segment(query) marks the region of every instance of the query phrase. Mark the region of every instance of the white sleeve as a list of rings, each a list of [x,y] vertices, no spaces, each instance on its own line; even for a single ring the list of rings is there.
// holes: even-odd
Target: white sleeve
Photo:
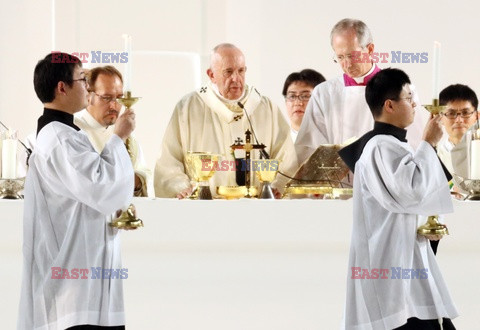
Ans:
[[[370,152],[370,163],[357,174],[363,175],[362,182],[375,199],[386,209],[395,213],[408,213],[428,215],[449,213],[453,211],[453,206],[450,195],[449,186],[439,160],[433,148],[425,141],[421,142],[415,154],[405,148],[403,144],[374,138],[378,142]]]

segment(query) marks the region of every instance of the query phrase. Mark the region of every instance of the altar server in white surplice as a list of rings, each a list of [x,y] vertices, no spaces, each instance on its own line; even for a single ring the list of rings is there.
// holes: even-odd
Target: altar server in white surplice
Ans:
[[[320,84],[314,89],[306,109],[295,144],[298,160],[301,164],[305,160],[322,144],[339,144],[353,137],[358,138],[373,128],[373,121],[367,104],[365,100],[365,87],[369,80],[381,70],[373,61],[374,44],[370,30],[364,22],[353,19],[343,19],[334,26],[331,32],[331,43],[334,53],[334,61],[340,64],[344,74]],[[428,119],[429,113],[422,107],[418,105],[414,122],[408,127],[407,136],[409,143],[415,148],[421,141],[423,129]],[[419,104],[418,97],[414,92],[414,100]]]
[[[216,186],[230,186],[245,185],[245,176],[241,166],[230,166],[237,160],[245,157],[244,150],[236,150],[233,155],[229,147],[239,138],[245,143],[245,130],[254,131],[259,143],[267,146],[266,151],[269,157],[280,160],[280,171],[292,176],[297,166],[293,143],[291,139],[289,125],[278,107],[272,103],[270,99],[260,94],[254,87],[245,85],[246,68],[244,55],[240,49],[231,44],[220,44],[213,49],[209,68],[207,72],[210,81],[208,85],[195,92],[188,94],[179,101],[175,108],[165,133],[162,145],[161,155],[156,164],[154,176],[155,193],[157,197],[175,197],[182,198],[190,194],[192,190],[190,179],[186,173],[185,156],[189,151],[221,154],[226,165],[222,170],[216,172],[210,182],[212,193]],[[280,174],[272,185],[281,190],[287,180]],[[259,158],[260,154],[258,150],[252,150],[251,159]],[[251,183],[258,183],[254,174]],[[252,134],[251,143],[257,143]],[[245,113],[249,113],[250,123]],[[239,103],[244,106],[244,111]]]
[[[110,329],[124,329],[125,322],[123,300],[122,278],[126,275],[121,263],[119,232],[108,224],[119,210],[128,206],[131,200],[134,182],[132,164],[123,142],[135,127],[134,113],[129,110],[119,117],[113,134],[100,154],[95,150],[85,133],[74,124],[73,114],[87,106],[86,78],[79,59],[68,54],[56,53],[48,55],[36,65],[34,76],[35,92],[46,108],[38,121],[36,145],[30,158],[25,187],[23,241],[23,251],[24,265],[18,323],[18,329],[85,329],[99,329],[104,326]]]
[[[346,163],[354,172],[353,221],[347,284],[347,291],[344,328],[353,330],[428,329],[441,329],[455,329],[451,322],[458,314],[446,286],[428,240],[442,238],[438,236],[417,236],[417,215],[429,215],[449,213],[453,211],[447,177],[434,149],[443,134],[439,116],[430,119],[424,131],[423,138],[415,152],[406,140],[406,128],[413,121],[415,103],[412,99],[409,77],[399,69],[384,69],[371,79],[366,88],[366,99],[375,120],[374,129],[366,134],[357,141],[341,150],[340,154]]]
[[[89,103],[87,109],[81,111],[75,114],[74,123],[88,134],[90,140],[97,152],[101,153],[105,145],[114,133],[114,125],[118,117],[122,107],[115,99],[123,96],[123,81],[121,73],[114,66],[105,66],[91,69],[87,74],[87,80],[89,91]],[[141,197],[153,196],[153,185],[151,171],[147,167],[142,150],[137,140],[131,135],[127,141],[128,147],[135,173],[135,181],[134,196]]]

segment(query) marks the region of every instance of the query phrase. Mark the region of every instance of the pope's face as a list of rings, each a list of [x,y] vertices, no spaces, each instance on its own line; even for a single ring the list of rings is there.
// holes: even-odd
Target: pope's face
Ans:
[[[123,85],[119,77],[115,75],[100,74],[97,78],[94,86],[90,86],[94,92],[90,92],[89,105],[87,109],[92,116],[103,126],[107,126],[115,124],[121,110],[121,106],[115,99],[123,96]]]
[[[231,100],[239,99],[242,95],[244,90],[244,86],[246,69],[244,56],[241,51],[235,48],[222,48],[224,49],[219,49],[217,53],[213,55],[211,66],[207,71],[207,73],[212,83],[216,85],[221,95],[225,98]]]
[[[334,51],[334,54],[344,73],[353,78],[356,77],[360,77],[366,74],[372,68],[372,63],[369,56],[369,61],[363,61],[365,52],[370,55],[373,53],[374,45],[370,44],[363,48],[359,43],[357,36],[353,30],[347,30],[334,35],[332,39],[332,47]],[[360,52],[360,63],[353,63],[351,58],[354,51]]]
[[[455,100],[446,104],[447,108],[444,112],[442,118],[442,122],[449,137],[452,142],[460,141],[467,130],[476,122],[478,114],[475,110],[470,101],[462,100]],[[447,118],[456,114],[456,118]],[[448,117],[446,115],[447,113]]]

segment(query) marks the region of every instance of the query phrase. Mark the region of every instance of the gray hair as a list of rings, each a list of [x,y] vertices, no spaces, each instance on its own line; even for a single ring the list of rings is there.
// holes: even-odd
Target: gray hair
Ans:
[[[362,21],[355,19],[345,18],[335,24],[330,34],[331,44],[332,45],[334,35],[350,30],[354,30],[357,38],[361,47],[365,47],[369,44],[373,42],[372,35],[367,25]]]

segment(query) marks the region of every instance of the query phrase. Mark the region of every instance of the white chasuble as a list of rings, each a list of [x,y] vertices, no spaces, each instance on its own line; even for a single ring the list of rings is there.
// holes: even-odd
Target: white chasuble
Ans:
[[[239,137],[245,144],[245,132],[248,128],[252,132],[250,124],[242,109],[234,102],[226,103],[215,94],[211,84],[195,92],[188,94],[179,102],[175,108],[163,139],[161,155],[156,164],[154,176],[155,193],[157,197],[176,197],[177,194],[191,185],[191,180],[186,173],[185,158],[188,151],[201,152],[208,152],[221,155],[220,161],[225,166],[216,172],[210,182],[211,190],[214,195],[216,186],[236,186],[236,173],[234,164],[234,157],[230,147]],[[246,86],[246,91],[240,101],[249,115],[251,122],[259,143],[265,145],[270,157],[280,160],[280,170],[290,175],[296,170],[297,164],[289,126],[279,108],[266,97],[262,96],[255,88]],[[281,189],[287,180],[278,174],[274,185]],[[258,150],[252,150],[251,159],[258,159],[260,155]],[[256,176],[252,175],[252,185],[259,185]],[[244,158],[244,152],[240,150],[235,156]],[[252,133],[251,144],[256,142]]]

